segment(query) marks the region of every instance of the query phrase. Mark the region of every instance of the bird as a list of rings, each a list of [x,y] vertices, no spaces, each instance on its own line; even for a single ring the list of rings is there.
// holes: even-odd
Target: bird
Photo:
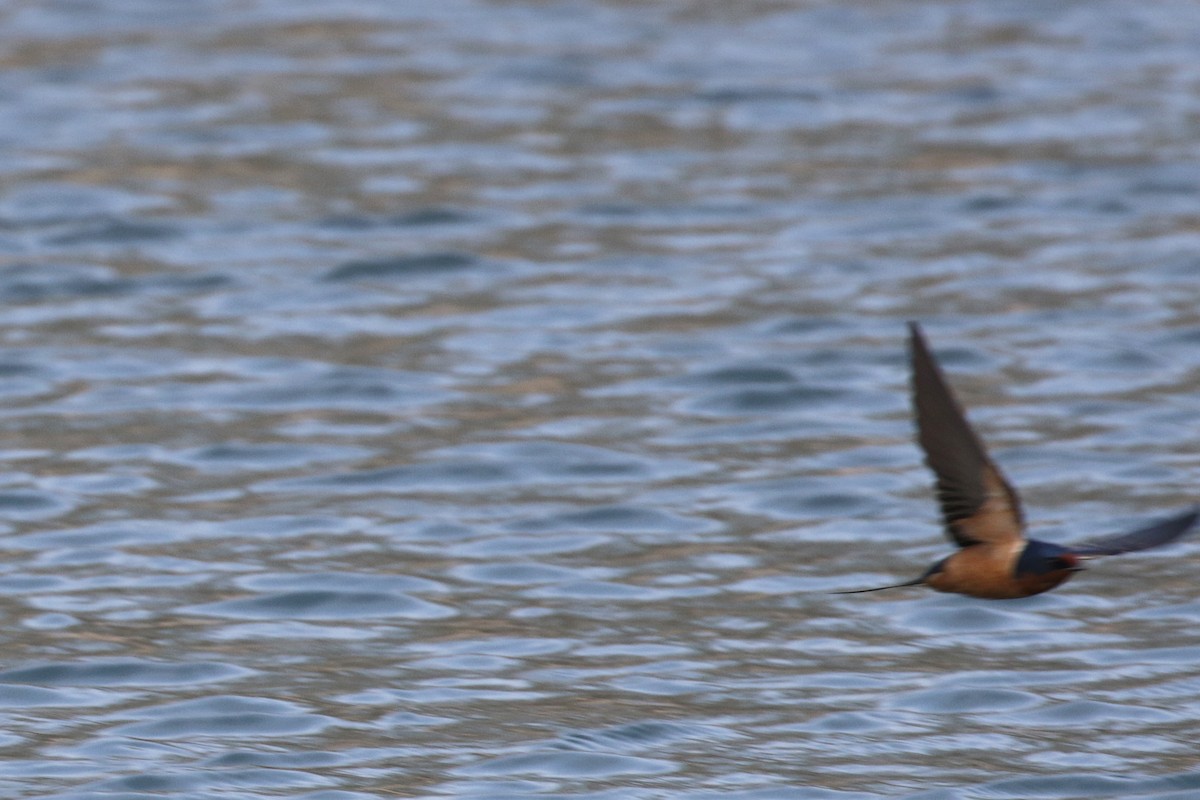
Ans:
[[[946,535],[960,549],[935,563],[915,579],[894,585],[834,592],[851,594],[922,585],[937,591],[987,599],[1014,599],[1036,595],[1057,587],[1083,569],[1082,563],[1089,559],[1138,551],[1172,543],[1192,529],[1200,516],[1200,506],[1126,533],[1093,539],[1071,547],[1028,538],[1020,498],[986,450],[951,389],[917,322],[908,322],[912,378],[912,394],[918,442],[936,479],[936,494]]]

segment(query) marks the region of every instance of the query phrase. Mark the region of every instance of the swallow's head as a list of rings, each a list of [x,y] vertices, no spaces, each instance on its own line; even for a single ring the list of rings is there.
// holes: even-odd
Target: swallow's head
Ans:
[[[1082,565],[1082,560],[1078,554],[1069,551],[1058,557],[1063,566],[1071,571],[1081,571],[1085,569]]]
[[[1070,572],[1082,570],[1079,556],[1070,549],[1049,543],[1032,540],[1027,543],[1018,560],[1015,569],[1015,575],[1019,577],[1048,574],[1058,572]]]

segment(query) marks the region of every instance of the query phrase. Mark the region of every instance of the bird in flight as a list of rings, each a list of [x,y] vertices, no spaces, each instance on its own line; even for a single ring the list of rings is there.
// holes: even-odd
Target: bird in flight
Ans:
[[[1038,594],[1056,587],[1082,569],[1081,562],[1091,558],[1138,551],[1170,543],[1189,531],[1200,517],[1198,508],[1126,533],[1097,539],[1069,547],[1027,538],[1019,497],[987,452],[952,393],[917,323],[909,322],[913,398],[919,443],[936,478],[936,492],[947,536],[960,549],[933,565],[918,577],[900,584],[835,593],[847,594],[921,585],[940,591],[990,599],[1012,599]]]

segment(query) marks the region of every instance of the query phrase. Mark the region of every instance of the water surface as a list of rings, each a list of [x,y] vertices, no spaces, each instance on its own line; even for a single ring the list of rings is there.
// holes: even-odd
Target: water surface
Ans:
[[[1183,799],[1200,792],[1197,543],[1101,563],[1050,596],[996,603],[912,591],[839,597],[828,591],[910,578],[947,549],[909,422],[903,321],[919,318],[1041,534],[1061,541],[1114,531],[1195,502],[1200,463],[1200,306],[1195,66],[1200,16],[1192,4],[903,2],[569,2],[314,3],[104,1],[13,5],[1,13],[0,377],[3,660],[0,664],[0,788],[5,797],[569,798],[573,800]]]

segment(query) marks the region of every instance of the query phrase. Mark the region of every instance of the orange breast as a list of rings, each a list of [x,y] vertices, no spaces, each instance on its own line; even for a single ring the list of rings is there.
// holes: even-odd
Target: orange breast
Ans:
[[[1017,578],[1014,574],[1014,566],[1023,543],[1001,545],[979,544],[964,548],[947,559],[942,566],[942,570],[928,577],[926,583],[937,591],[963,594],[988,599],[1011,599],[1030,596],[1044,592],[1064,582],[1072,574],[1069,568],[1040,575],[1028,575]]]

